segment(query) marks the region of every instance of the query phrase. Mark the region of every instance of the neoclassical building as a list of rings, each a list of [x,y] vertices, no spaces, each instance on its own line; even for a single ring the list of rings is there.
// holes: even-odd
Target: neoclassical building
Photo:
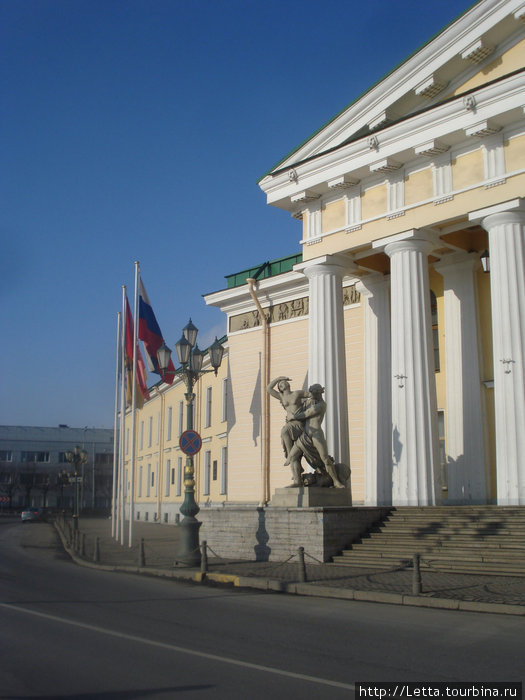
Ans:
[[[328,408],[324,429],[335,460],[351,464],[354,503],[408,505],[496,503],[525,504],[525,5],[523,0],[481,0],[284,158],[259,181],[268,203],[297,218],[302,253],[230,275],[227,288],[204,297],[207,303],[223,309],[228,319],[230,413],[227,426],[229,502],[269,502],[275,488],[289,482],[278,435],[285,416],[280,404],[265,393],[266,381],[279,375],[290,376],[293,387],[304,388],[315,382],[323,384]]]

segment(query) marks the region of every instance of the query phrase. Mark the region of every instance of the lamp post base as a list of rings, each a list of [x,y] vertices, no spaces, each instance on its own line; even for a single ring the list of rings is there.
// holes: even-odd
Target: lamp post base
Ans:
[[[179,533],[179,543],[175,564],[180,566],[199,567],[201,562],[201,555],[199,539],[199,530],[202,523],[197,521],[195,517],[185,517],[180,523],[178,527]]]

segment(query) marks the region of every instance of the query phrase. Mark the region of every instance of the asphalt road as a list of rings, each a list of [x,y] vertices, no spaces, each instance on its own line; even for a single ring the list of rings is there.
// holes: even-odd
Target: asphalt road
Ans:
[[[215,699],[352,698],[357,681],[520,681],[525,677],[525,622],[524,618],[289,596],[178,583],[170,580],[103,572],[75,566],[60,549],[51,525],[0,522],[0,698],[51,698],[116,700],[140,698],[211,698]]]

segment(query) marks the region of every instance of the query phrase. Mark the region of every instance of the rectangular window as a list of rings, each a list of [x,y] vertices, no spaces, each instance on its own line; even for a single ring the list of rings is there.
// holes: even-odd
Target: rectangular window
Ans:
[[[181,495],[182,479],[182,457],[178,457],[177,464],[177,468],[176,491],[176,495],[179,496]]]
[[[167,425],[166,429],[167,433],[167,438],[166,436],[167,441],[170,441],[172,436],[172,406],[168,407],[167,416]]]
[[[182,400],[179,404],[179,410],[178,431],[178,436],[182,435],[183,431],[184,409],[184,403]]]
[[[150,497],[151,491],[151,483],[152,475],[151,464],[147,464],[147,476],[146,493],[146,497]]]
[[[156,479],[156,473],[158,473],[158,461],[156,464],[155,470],[152,475],[152,487],[154,487],[154,491],[155,497],[158,497],[158,479]]]
[[[160,425],[161,421],[160,412],[158,412],[157,415],[157,423],[156,440],[156,444],[158,445],[160,441]]]
[[[227,414],[228,392],[228,381],[225,377],[222,382],[222,420],[223,422],[227,420]]]
[[[221,462],[220,485],[220,494],[226,494],[227,492],[227,447],[221,447]]]
[[[141,421],[140,428],[140,449],[143,449],[144,443],[144,421]]]
[[[212,387],[207,387],[206,392],[205,420],[205,424],[204,427],[211,427],[212,405]]]
[[[170,473],[171,461],[169,458],[166,463],[165,480],[165,496],[169,496],[170,492]]]
[[[0,461],[4,461],[11,462],[12,460],[12,451],[10,450],[0,450]],[[64,455],[64,453],[60,453],[60,455]],[[65,455],[64,457],[64,462],[65,460]]]
[[[148,426],[148,447],[152,447],[152,442],[153,422],[153,417],[151,416],[149,417]]]
[[[141,498],[142,496],[143,474],[143,468],[142,464],[139,468],[138,490],[138,497]]]
[[[171,468],[171,485],[175,485],[175,468]]]
[[[49,452],[31,451],[22,451],[21,456],[21,461],[26,463],[30,462],[34,463],[38,462],[49,463],[50,459],[50,455]]]
[[[62,464],[66,464],[67,462],[65,452],[59,452],[58,457],[58,462]]]
[[[209,495],[210,491],[210,478],[211,458],[211,454],[210,450],[205,452],[204,468],[203,491],[203,495]]]
[[[217,460],[213,460],[212,475],[212,480],[215,481],[217,480],[217,475],[218,471],[217,466]]]

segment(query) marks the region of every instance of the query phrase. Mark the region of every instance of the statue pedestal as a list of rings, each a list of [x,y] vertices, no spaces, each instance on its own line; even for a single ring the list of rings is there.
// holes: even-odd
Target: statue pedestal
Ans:
[[[311,486],[309,487],[295,487],[277,488],[271,501],[270,507],[304,508],[337,506],[335,507],[347,507],[352,505],[351,492],[350,488],[332,488]]]

